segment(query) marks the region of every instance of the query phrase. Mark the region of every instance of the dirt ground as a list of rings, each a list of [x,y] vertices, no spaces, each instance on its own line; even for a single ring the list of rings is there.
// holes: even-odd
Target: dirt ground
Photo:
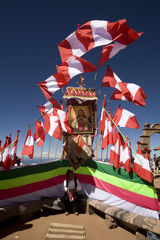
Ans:
[[[85,226],[87,235],[87,240],[104,240],[108,239],[117,240],[128,240],[136,239],[135,234],[134,234],[123,228],[119,227],[115,229],[107,229],[105,225],[105,220],[101,217],[95,214],[94,215],[82,214],[78,216],[73,215],[65,216],[64,213],[59,214],[55,214],[52,212],[50,212],[50,215],[46,215],[42,214],[40,216],[36,216],[32,221],[26,221],[26,222],[14,219],[6,223],[0,225],[0,239],[7,240],[45,240],[45,237],[51,223],[55,222],[58,223],[81,225]],[[160,202],[160,177],[157,178],[155,178],[154,182],[159,198]]]
[[[49,227],[51,223],[55,222],[58,223],[81,225],[85,226],[87,235],[87,240],[104,240],[108,239],[117,240],[130,240],[134,239],[135,240],[135,235],[122,228],[119,227],[115,229],[110,229],[108,230],[105,226],[105,220],[99,216],[97,215],[80,214],[79,216],[76,216],[72,214],[68,216],[66,216],[63,214],[55,214],[57,215],[43,216],[34,220],[25,223],[21,222],[14,222],[16,223],[11,222],[6,225],[8,226],[1,225],[0,228],[0,239],[7,240],[45,240],[45,237]]]

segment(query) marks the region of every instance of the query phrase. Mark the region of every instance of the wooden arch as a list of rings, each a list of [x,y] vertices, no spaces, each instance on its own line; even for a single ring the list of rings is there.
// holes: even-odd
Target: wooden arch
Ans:
[[[144,126],[143,130],[142,128],[143,131],[143,135],[140,136],[141,144],[141,148],[143,155],[145,152],[144,148],[145,149],[146,148],[150,149],[150,138],[153,134],[158,133],[160,134],[160,124],[158,123],[156,123],[150,126],[150,124],[149,123],[145,123]]]

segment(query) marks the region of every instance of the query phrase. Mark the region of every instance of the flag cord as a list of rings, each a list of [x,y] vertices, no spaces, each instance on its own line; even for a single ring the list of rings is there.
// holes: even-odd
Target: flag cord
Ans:
[[[121,131],[112,118],[109,114],[107,110],[105,109],[106,112],[108,116],[112,122],[114,124],[116,128],[119,132],[123,138],[127,143],[127,144],[132,151],[137,157],[141,164],[143,165],[142,161],[140,159],[137,154],[133,149],[129,143],[127,139],[126,137],[125,139],[125,137]]]

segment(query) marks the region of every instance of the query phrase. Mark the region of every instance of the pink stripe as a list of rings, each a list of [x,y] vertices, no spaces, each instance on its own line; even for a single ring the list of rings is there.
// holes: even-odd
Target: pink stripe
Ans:
[[[152,210],[159,211],[160,209],[158,199],[155,199],[132,192],[121,188],[111,184],[103,181],[95,177],[87,175],[79,174],[78,173],[78,178],[80,182],[90,184],[98,188],[108,192],[124,200],[143,207],[146,208],[148,208]]]
[[[2,190],[0,190],[0,200],[2,200],[10,198],[15,197],[26,194],[34,192],[40,190],[63,183],[65,178],[65,175],[59,175],[61,176],[54,177],[50,179],[26,185],[14,188]]]

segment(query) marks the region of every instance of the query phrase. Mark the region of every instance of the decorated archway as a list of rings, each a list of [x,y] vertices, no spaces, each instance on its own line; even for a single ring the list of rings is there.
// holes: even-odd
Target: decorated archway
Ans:
[[[150,139],[153,134],[158,133],[160,134],[160,124],[158,123],[156,123],[150,126],[150,124],[149,123],[145,123],[144,126],[143,130],[142,128],[143,132],[143,135],[140,136],[141,142],[141,148],[143,155],[145,152],[146,151],[143,149],[148,148],[150,149]]]

